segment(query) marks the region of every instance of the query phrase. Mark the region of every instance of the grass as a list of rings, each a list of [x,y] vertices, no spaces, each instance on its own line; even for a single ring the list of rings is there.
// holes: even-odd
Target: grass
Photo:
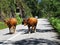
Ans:
[[[22,18],[19,17],[17,13],[16,13],[17,25],[22,23]],[[7,28],[7,26],[4,22],[0,22],[0,30],[6,28]]]
[[[52,25],[56,30],[57,31],[60,33],[60,19],[52,17],[52,18],[49,19],[49,20]]]
[[[7,26],[7,25],[2,22],[0,22],[0,30],[8,27]]]
[[[17,13],[16,13],[17,25],[22,23],[22,18],[18,16],[20,15]]]

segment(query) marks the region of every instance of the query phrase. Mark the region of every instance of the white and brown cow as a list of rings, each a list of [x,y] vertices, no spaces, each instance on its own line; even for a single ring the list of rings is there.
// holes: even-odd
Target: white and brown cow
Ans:
[[[7,25],[9,28],[9,33],[13,33],[11,34],[15,33],[16,30],[14,29],[16,29],[17,21],[15,18],[10,18],[6,20],[3,21],[7,24]]]
[[[36,28],[38,20],[36,18],[30,17],[32,18],[23,19],[22,25],[23,23],[25,27],[27,24],[28,28],[28,32],[30,33],[30,27],[32,27],[32,31],[36,32]]]

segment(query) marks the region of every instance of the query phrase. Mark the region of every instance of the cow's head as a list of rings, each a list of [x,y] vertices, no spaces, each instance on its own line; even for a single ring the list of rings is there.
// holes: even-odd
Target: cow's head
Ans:
[[[4,23],[8,25],[9,21],[8,23],[9,20],[4,20]]]
[[[22,23],[25,27],[27,24],[27,19],[23,19]]]

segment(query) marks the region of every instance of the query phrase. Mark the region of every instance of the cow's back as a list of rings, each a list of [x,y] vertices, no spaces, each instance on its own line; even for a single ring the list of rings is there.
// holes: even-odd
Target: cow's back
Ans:
[[[14,18],[10,18],[9,21],[10,24],[13,25],[17,24],[17,20]]]
[[[28,25],[36,25],[37,23],[37,19],[35,18],[28,18],[28,22],[27,20]]]

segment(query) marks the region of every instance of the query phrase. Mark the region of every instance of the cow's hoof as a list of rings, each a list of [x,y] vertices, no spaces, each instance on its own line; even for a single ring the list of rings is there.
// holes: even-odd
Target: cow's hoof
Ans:
[[[11,32],[8,34],[15,34],[15,32]]]
[[[14,34],[10,32],[9,34]]]
[[[36,32],[36,31],[37,30],[33,31]]]
[[[30,32],[29,33],[30,35]]]

